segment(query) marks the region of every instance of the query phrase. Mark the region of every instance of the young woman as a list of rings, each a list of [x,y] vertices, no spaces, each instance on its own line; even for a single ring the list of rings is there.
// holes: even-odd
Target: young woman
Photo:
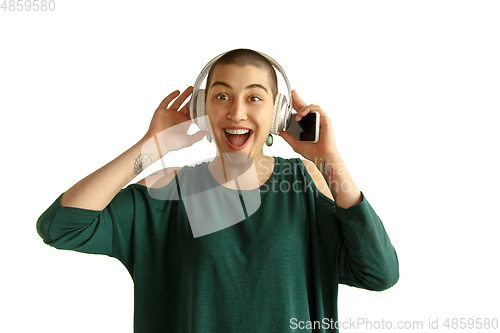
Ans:
[[[205,89],[205,112],[209,129],[190,136],[186,134],[190,122],[189,105],[179,108],[194,90],[191,86],[181,94],[177,91],[166,97],[155,112],[146,135],[127,151],[100,169],[80,181],[61,195],[38,220],[37,229],[44,242],[54,247],[115,257],[125,265],[134,281],[134,332],[241,332],[336,331],[337,311],[337,292],[339,283],[372,290],[384,290],[395,284],[399,277],[397,256],[379,218],[352,180],[336,147],[331,121],[319,106],[305,103],[294,90],[292,103],[298,119],[314,111],[320,112],[320,140],[316,143],[300,142],[285,131],[279,135],[306,159],[288,159],[263,155],[263,144],[269,143],[277,85],[276,74],[270,62],[258,52],[240,48],[227,53],[211,66]],[[192,166],[165,169],[124,188],[136,176],[157,159],[202,139],[207,133],[217,146],[217,156],[211,161]],[[328,170],[329,187],[318,167]]]

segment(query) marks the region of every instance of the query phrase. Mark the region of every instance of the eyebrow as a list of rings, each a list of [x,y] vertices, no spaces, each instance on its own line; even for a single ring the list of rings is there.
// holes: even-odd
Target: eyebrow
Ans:
[[[267,94],[268,91],[263,85],[255,83],[255,84],[248,85],[245,89],[260,88],[264,90]],[[211,87],[215,86],[216,85],[222,85],[230,89],[233,89],[230,85],[224,82],[220,81],[215,81],[217,82],[212,83]]]

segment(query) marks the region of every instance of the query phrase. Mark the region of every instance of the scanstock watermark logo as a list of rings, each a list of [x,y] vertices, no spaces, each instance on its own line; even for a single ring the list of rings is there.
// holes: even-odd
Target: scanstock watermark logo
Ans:
[[[238,153],[226,153],[220,154],[213,164],[214,167],[209,170],[208,165],[210,160],[203,160],[184,167],[181,172],[179,168],[166,168],[163,163],[162,157],[169,152],[187,147],[200,140],[192,135],[186,134],[191,123],[190,121],[168,128],[147,141],[142,147],[140,159],[136,162],[136,169],[143,169],[161,158],[163,169],[145,178],[149,195],[156,200],[182,200],[194,238],[204,236],[225,229],[238,223],[255,213],[261,204],[261,191],[259,187],[259,175],[253,159],[246,154]]]

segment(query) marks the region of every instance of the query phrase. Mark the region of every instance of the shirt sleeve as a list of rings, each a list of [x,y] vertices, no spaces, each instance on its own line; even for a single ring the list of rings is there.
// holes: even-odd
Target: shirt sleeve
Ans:
[[[132,188],[128,187],[119,192],[106,208],[100,211],[61,206],[61,195],[54,202],[39,218],[37,222],[37,229],[38,233],[46,244],[58,249],[72,250],[85,253],[96,254],[102,254],[117,258],[130,270],[132,265],[130,251],[130,241],[134,218],[134,196]]]
[[[362,193],[362,201],[358,204],[347,209],[334,205],[340,225],[341,235],[342,233],[339,250],[339,282],[345,284],[366,289],[379,291],[387,289],[393,286],[399,280],[399,264],[396,252],[380,219]]]
[[[379,291],[392,287],[399,280],[399,264],[397,255],[381,220],[369,203],[363,192],[361,202],[347,209],[337,206],[335,202],[323,194],[316,186],[306,168],[302,167],[303,174],[311,187],[310,195],[313,209],[311,213],[312,218],[311,231],[313,254],[316,258],[314,266],[318,270],[327,274],[319,273],[319,275],[330,281],[370,290]],[[299,159],[299,165],[304,166]]]

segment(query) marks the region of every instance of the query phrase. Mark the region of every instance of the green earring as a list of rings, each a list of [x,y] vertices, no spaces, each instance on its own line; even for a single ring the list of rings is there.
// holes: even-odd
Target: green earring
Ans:
[[[270,134],[269,134],[266,140],[266,144],[268,147],[272,146],[273,142],[273,136]]]
[[[210,144],[212,141],[212,139],[209,133],[207,131],[206,138],[209,142]]]

